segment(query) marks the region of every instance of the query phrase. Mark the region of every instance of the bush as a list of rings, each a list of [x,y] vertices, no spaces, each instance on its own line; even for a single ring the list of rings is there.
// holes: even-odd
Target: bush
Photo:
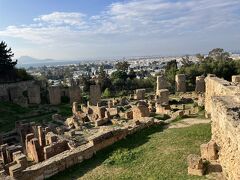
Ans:
[[[108,98],[112,96],[112,94],[109,88],[106,88],[103,93],[103,97],[106,98]]]

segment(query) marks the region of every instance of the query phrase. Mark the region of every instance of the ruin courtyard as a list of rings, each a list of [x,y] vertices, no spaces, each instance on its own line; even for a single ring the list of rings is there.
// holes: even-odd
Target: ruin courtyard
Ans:
[[[210,74],[206,77],[197,75],[195,91],[187,92],[186,87],[186,76],[178,73],[175,78],[175,93],[169,91],[169,85],[163,75],[156,77],[156,92],[149,92],[145,89],[138,89],[128,96],[112,98],[101,98],[102,92],[98,83],[90,86],[89,102],[82,103],[81,89],[75,85],[65,88],[54,86],[47,88],[44,84],[37,84],[32,81],[20,83],[1,85],[0,99],[12,102],[25,108],[30,107],[34,109],[31,117],[24,116],[15,121],[14,128],[10,129],[0,135],[0,178],[5,179],[36,180],[51,178],[71,178],[63,176],[64,172],[71,172],[71,167],[77,167],[82,164],[90,164],[101,156],[112,155],[104,152],[109,148],[118,151],[117,145],[124,146],[118,150],[124,152],[127,148],[124,142],[130,147],[138,148],[142,147],[134,143],[139,143],[145,146],[149,145],[147,150],[158,154],[166,154],[172,151],[178,155],[178,149],[171,148],[163,150],[166,144],[177,144],[182,142],[181,135],[188,136],[191,141],[181,144],[187,149],[181,157],[173,157],[177,163],[184,163],[185,173],[181,178],[200,179],[208,177],[218,179],[240,179],[239,122],[239,99],[238,95],[240,78],[236,76],[232,76],[232,83]],[[146,134],[154,137],[161,132],[160,138],[165,138],[157,147],[146,140],[140,143],[139,139],[144,139]],[[69,97],[70,101],[69,108],[71,113],[63,114],[60,109],[63,95]],[[160,160],[156,154],[157,161],[163,165],[156,171],[160,174],[153,177],[164,177],[160,170],[164,173],[165,161],[172,161],[170,156]],[[49,105],[41,105],[41,100],[40,88],[48,92]],[[126,157],[131,156],[133,161],[138,155],[146,163],[140,152],[135,152],[130,156],[127,149]],[[86,172],[86,179],[91,178],[91,172]],[[85,175],[75,173],[78,178]],[[154,141],[162,141],[156,137]],[[209,123],[211,123],[211,138]],[[39,117],[41,121],[34,120]],[[209,134],[206,138],[203,134]],[[107,174],[109,178],[114,176]],[[93,175],[92,179],[98,177]],[[47,115],[48,119],[42,115]],[[195,145],[190,146],[191,142]]]

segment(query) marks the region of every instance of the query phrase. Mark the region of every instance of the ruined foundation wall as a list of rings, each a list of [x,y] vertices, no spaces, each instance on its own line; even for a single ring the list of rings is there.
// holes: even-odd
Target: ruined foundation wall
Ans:
[[[20,180],[42,180],[52,176],[74,165],[92,157],[94,153],[124,138],[129,134],[131,134],[137,131],[150,126],[154,124],[154,121],[151,119],[147,120],[143,120],[145,121],[139,125],[134,125],[130,128],[126,127],[116,130],[112,130],[98,134],[97,134],[89,139],[89,143],[80,146],[74,149],[68,150],[35,165],[29,167],[21,172],[19,177],[15,177]]]
[[[205,100],[205,110],[208,115],[210,115],[212,111],[211,109],[212,103],[211,98],[214,96],[235,95],[238,91],[239,87],[238,87],[223,79],[218,78],[218,77],[213,76],[209,76],[205,78],[206,85]]]
[[[234,180],[240,179],[240,124],[240,120],[239,116],[240,112],[240,102],[238,96],[216,96],[212,98],[212,112],[211,116],[212,124],[212,140],[216,142],[216,143],[219,148],[219,160],[223,170],[224,175],[227,179]]]
[[[0,100],[9,101],[10,99],[8,89],[17,87],[21,89],[23,90],[21,91],[25,91],[28,89],[26,88],[30,86],[35,82],[33,81],[20,81],[22,82],[10,83],[0,84]]]

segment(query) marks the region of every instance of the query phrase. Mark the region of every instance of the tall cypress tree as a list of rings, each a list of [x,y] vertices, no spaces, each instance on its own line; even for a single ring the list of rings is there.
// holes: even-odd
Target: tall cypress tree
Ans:
[[[14,78],[15,74],[14,70],[15,68],[16,63],[17,65],[17,60],[15,61],[12,60],[14,53],[13,54],[11,48],[8,48],[6,43],[3,41],[1,41],[0,46],[0,79],[3,80],[7,81],[13,78]]]

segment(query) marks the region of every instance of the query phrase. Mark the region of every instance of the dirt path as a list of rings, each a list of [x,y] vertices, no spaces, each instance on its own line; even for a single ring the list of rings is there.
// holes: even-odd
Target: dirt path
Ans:
[[[167,127],[168,128],[182,128],[191,126],[197,124],[206,124],[211,122],[211,120],[209,119],[193,118],[188,118],[181,120],[177,122],[169,124]]]

